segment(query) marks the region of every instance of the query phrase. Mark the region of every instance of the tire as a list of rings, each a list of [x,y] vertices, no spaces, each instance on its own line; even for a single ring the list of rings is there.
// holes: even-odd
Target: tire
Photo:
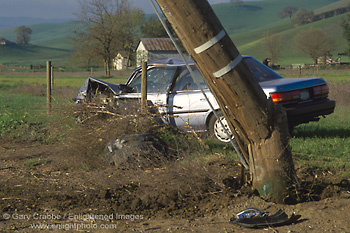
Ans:
[[[227,135],[225,131],[219,121],[213,113],[212,116],[211,115],[208,125],[209,133],[209,137],[217,140],[223,142],[230,142],[230,136],[233,140],[234,138],[234,137],[231,132],[231,131],[228,126],[226,121],[223,116],[221,112],[218,112],[218,115],[222,122],[222,123],[227,130],[230,135]]]
[[[293,134],[293,131],[295,126],[294,125],[290,125],[288,126],[289,132],[289,133],[292,137]]]

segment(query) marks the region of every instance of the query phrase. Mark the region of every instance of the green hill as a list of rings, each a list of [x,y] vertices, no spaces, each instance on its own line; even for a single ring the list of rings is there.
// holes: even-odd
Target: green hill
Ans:
[[[242,54],[252,55],[259,60],[267,57],[263,44],[263,33],[267,30],[278,33],[283,37],[284,47],[278,63],[284,65],[295,63],[311,63],[311,60],[306,55],[296,51],[293,46],[293,39],[298,32],[310,28],[320,28],[330,35],[336,42],[336,48],[333,54],[346,51],[347,43],[343,37],[340,22],[345,15],[340,15],[319,21],[303,26],[297,27],[288,19],[279,19],[278,12],[286,6],[294,6],[300,8],[306,8],[313,11],[318,14],[331,10],[347,6],[350,2],[350,0],[265,0],[263,1],[253,1],[243,2],[243,5],[235,8],[232,3],[224,3],[213,5],[213,8],[227,31]],[[8,63],[15,64],[24,64],[43,63],[49,59],[61,64],[67,62],[66,58],[71,52],[72,47],[69,39],[80,24],[76,22],[65,22],[61,23],[53,23],[37,24],[29,26],[33,32],[31,37],[30,46],[12,46],[8,47],[0,46],[0,64]],[[9,40],[15,41],[15,36],[14,29],[0,30],[0,36]]]
[[[26,65],[33,64],[45,64],[45,60],[51,60],[57,63],[62,64],[66,63],[64,58],[70,55],[72,47],[69,39],[72,35],[75,28],[80,24],[76,22],[64,22],[62,23],[51,23],[37,24],[29,26],[33,31],[31,36],[30,45],[26,46],[22,45],[0,46],[0,64]],[[3,30],[0,30],[0,37],[6,38],[8,40],[15,41],[15,34],[14,29],[7,29]]]
[[[74,32],[75,28],[80,24],[78,22],[70,21],[71,22],[55,23],[46,23],[30,25],[29,27],[32,29],[32,33],[30,43],[34,45],[43,46],[61,49],[71,49],[71,46],[69,42],[69,37],[71,37]],[[11,41],[16,41],[14,29],[5,29],[0,31],[0,36],[7,39]]]
[[[341,0],[336,2],[320,8],[314,11],[315,14],[320,14],[327,11],[334,10],[340,8],[348,7],[350,4],[350,0]]]
[[[275,26],[289,19],[281,20],[278,16],[278,12],[282,10],[285,6],[294,6],[300,8],[305,8],[309,10],[315,10],[333,3],[338,2],[338,0],[265,0],[263,1],[254,1],[244,2],[242,6],[238,7],[234,7],[233,3],[225,3],[213,5],[214,10],[218,16],[226,30],[230,35],[241,33],[251,32],[253,30],[262,29],[266,29]]]
[[[284,44],[283,50],[278,60],[278,64],[287,65],[294,63],[312,63],[312,60],[302,53],[294,50],[293,39],[298,32],[309,29],[310,27],[322,29],[332,38],[336,41],[336,48],[333,52],[335,58],[339,52],[344,52],[347,48],[347,44],[342,34],[343,32],[340,23],[345,14],[297,27],[288,19],[279,19],[278,12],[286,6],[297,6],[299,9],[303,7],[318,13],[320,13],[334,9],[338,7],[344,7],[349,0],[334,1],[328,0],[307,1],[297,0],[266,0],[254,2],[245,2],[242,7],[234,8],[231,3],[214,5],[214,9],[222,23],[241,53],[253,56],[259,60],[267,57],[267,53],[264,49],[263,40],[264,42],[263,33],[268,30],[272,32],[278,33],[282,36]]]
[[[64,60],[72,51],[64,49],[59,49],[47,47],[34,45],[10,45],[8,46],[0,46],[0,64],[7,65],[45,65],[45,60],[49,60],[57,62],[56,64],[64,64]]]
[[[298,51],[296,51],[293,45],[293,40],[296,34],[301,31],[306,30],[310,28],[319,28],[325,31],[329,36],[335,40],[336,48],[333,52],[335,59],[338,53],[344,52],[346,50],[347,46],[346,40],[342,37],[342,29],[340,25],[341,20],[344,16],[341,15],[309,24],[303,26],[297,27],[292,26],[288,27],[288,23],[281,24],[280,27],[269,28],[270,30],[279,32],[282,37],[284,44],[281,55],[277,63],[285,65],[295,63],[305,63],[309,64],[313,63],[311,58],[306,57],[306,55]],[[239,50],[242,54],[248,54],[253,56],[259,60],[261,60],[267,56],[263,44],[263,34],[264,30],[258,30],[248,33],[242,35],[232,36],[232,40],[235,42],[239,42],[237,46]],[[245,38],[251,39],[246,43],[241,42],[246,39]],[[285,30],[279,31],[280,28],[287,29]]]
[[[72,49],[69,38],[74,34],[74,30],[79,26],[79,22],[63,22],[65,23],[51,24],[53,23],[41,24],[34,25],[30,28],[34,31],[31,38],[31,43],[35,45],[45,46],[48,47],[62,49]]]

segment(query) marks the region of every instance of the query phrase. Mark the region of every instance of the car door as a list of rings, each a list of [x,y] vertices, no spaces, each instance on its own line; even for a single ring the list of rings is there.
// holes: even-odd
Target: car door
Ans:
[[[166,66],[168,67],[149,67],[147,71],[147,100],[151,102],[154,105],[158,106],[160,112],[166,114],[167,110],[166,103],[167,98],[167,94],[170,83],[174,76],[177,68],[176,67],[172,67]],[[129,93],[124,96],[126,98],[141,98],[141,88],[142,74],[142,70],[139,70],[134,76],[127,84],[127,85],[133,89],[134,93]]]
[[[179,74],[174,85],[169,93],[168,101],[169,111],[170,116],[169,120],[171,124],[176,126],[181,129],[188,131],[192,129],[198,131],[206,130],[206,120],[208,116],[211,111],[210,107],[199,87],[191,76],[189,71],[185,67]],[[209,90],[207,85],[197,68],[193,66],[192,68],[200,86],[203,88],[206,94],[214,106],[218,109],[217,103]]]

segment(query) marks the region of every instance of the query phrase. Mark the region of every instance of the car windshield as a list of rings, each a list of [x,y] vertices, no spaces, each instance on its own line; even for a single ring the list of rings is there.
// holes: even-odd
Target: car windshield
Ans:
[[[260,82],[269,81],[278,79],[282,79],[284,77],[282,77],[278,74],[268,67],[259,62],[253,58],[249,57],[250,58],[245,58],[244,60],[257,81]]]
[[[147,70],[147,92],[150,93],[166,93],[170,82],[176,70],[176,67],[154,67]],[[134,92],[140,93],[141,91],[141,84],[142,74],[141,70],[140,70],[131,81],[128,85],[134,89]]]

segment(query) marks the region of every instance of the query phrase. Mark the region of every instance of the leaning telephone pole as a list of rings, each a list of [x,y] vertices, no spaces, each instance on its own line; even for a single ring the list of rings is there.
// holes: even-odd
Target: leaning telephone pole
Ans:
[[[236,130],[243,142],[247,145],[249,158],[249,167],[253,182],[253,187],[259,191],[260,195],[273,201],[281,203],[289,196],[288,187],[294,180],[294,168],[291,151],[289,145],[289,137],[287,118],[283,109],[274,105],[272,100],[268,99],[248,68],[237,49],[224,29],[207,0],[156,0],[184,46],[195,62],[205,79],[210,89],[214,95],[232,131]],[[240,148],[244,151],[245,147],[241,144]]]

